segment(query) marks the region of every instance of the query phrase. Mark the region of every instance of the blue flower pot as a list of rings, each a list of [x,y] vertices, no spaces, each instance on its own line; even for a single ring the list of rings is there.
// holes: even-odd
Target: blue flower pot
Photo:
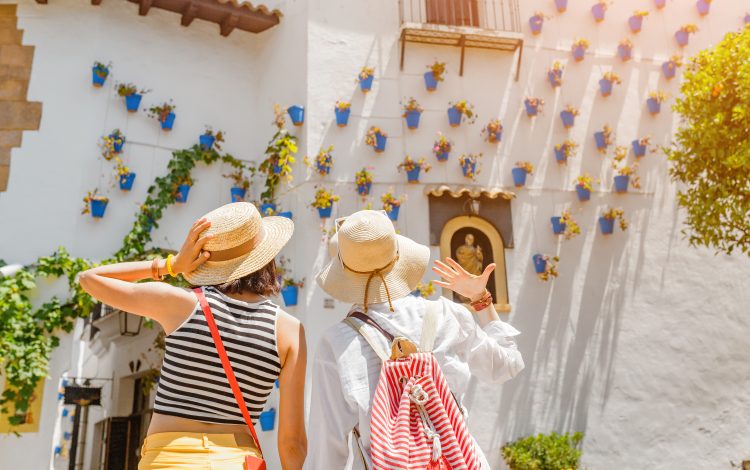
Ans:
[[[559,13],[560,12],[565,12],[567,8],[567,5],[568,1],[566,0],[555,0],[556,7]]]
[[[337,125],[339,127],[347,127],[349,118],[351,112],[351,108],[347,108],[342,110],[338,108],[335,108],[335,113]]]
[[[281,289],[282,298],[283,298],[285,306],[289,307],[290,306],[296,306],[298,303],[298,295],[299,291],[298,286],[294,285],[295,286],[286,286]]]
[[[557,70],[552,70],[548,71],[548,80],[550,84],[553,88],[559,87],[562,82],[562,75],[563,71],[559,69],[555,69]]]
[[[387,136],[383,135],[384,134],[377,133],[375,137],[376,137],[376,141],[375,150],[378,154],[384,151],[386,147],[387,140]]]
[[[647,148],[645,145],[641,145],[640,141],[638,140],[633,140],[632,142],[632,146],[634,154],[637,157],[644,157],[646,154]]]
[[[600,22],[604,20],[605,16],[606,9],[605,5],[598,3],[594,5],[593,5],[591,9],[592,14],[595,20],[595,21]]]
[[[174,122],[176,116],[174,112],[170,112],[166,117],[165,120],[160,122],[161,123],[161,127],[163,130],[167,130],[167,131],[172,129]]]
[[[242,187],[232,187],[231,189],[230,187],[231,201],[234,202],[239,202],[244,201],[246,193],[246,189]]]
[[[329,165],[330,161],[329,159],[326,159],[326,164],[321,164],[320,162],[316,162],[316,167],[319,173],[322,174],[326,175],[330,174],[330,172],[331,166]]]
[[[522,187],[526,184],[527,172],[524,168],[512,168],[512,175],[515,187]]]
[[[281,165],[277,163],[275,163],[272,168],[273,173],[278,175],[279,173],[280,175],[283,169]]]
[[[529,18],[529,25],[531,29],[533,35],[537,35],[541,33],[544,20],[542,17],[535,15]]]
[[[462,117],[462,112],[454,106],[447,109],[449,123],[451,127],[456,127],[460,126]]]
[[[421,170],[421,167],[415,167],[415,168],[409,171],[407,171],[407,181],[410,183],[418,183],[419,181],[420,174]]]
[[[489,134],[488,138],[488,142],[493,143],[501,142],[502,138],[502,131],[497,131]]]
[[[332,209],[333,207],[332,205],[326,208],[318,208],[318,211],[320,218],[324,219],[326,218],[330,218],[332,213]]]
[[[527,100],[525,100],[524,104],[527,115],[527,116],[532,117],[537,115],[538,113],[538,105],[532,105],[532,103]]]
[[[424,78],[425,84],[427,91],[433,91],[437,88],[438,84],[438,80],[435,77],[433,72],[431,71],[427,71],[429,72],[424,73]]]
[[[562,164],[567,163],[567,157],[565,151],[566,150],[565,146],[560,146],[559,148],[557,147],[554,148],[555,158],[557,162]]]
[[[129,112],[137,112],[140,105],[142,99],[142,95],[137,93],[133,93],[125,97],[126,107]]]
[[[409,294],[415,297],[421,297],[421,291],[420,293],[419,289],[417,289],[413,291]]]
[[[698,0],[696,4],[696,9],[697,7],[698,13],[702,16],[704,16],[708,14],[710,10],[710,3],[704,0]]]
[[[397,221],[399,216],[400,206],[401,205],[392,205],[391,207],[391,211],[387,213],[389,219],[393,221]]]
[[[551,220],[553,231],[553,233],[559,235],[564,233],[566,229],[566,224],[561,222],[562,218],[559,216],[554,216],[550,218],[552,219]]]
[[[591,195],[591,191],[588,189],[580,185],[576,185],[576,190],[579,201],[586,201],[590,200]]]
[[[647,106],[650,113],[655,115],[656,114],[660,113],[661,109],[661,104],[657,99],[653,98],[648,98],[647,102]]]
[[[681,30],[678,30],[674,35],[677,42],[679,46],[684,47],[688,45],[689,41],[689,33],[685,31]]]
[[[361,196],[366,196],[370,194],[372,183],[370,182],[365,184],[361,184],[357,186],[357,193]]]
[[[89,202],[90,206],[90,212],[93,218],[101,218],[104,216],[105,212],[108,202],[108,200],[104,200],[94,199]]]
[[[187,202],[188,197],[191,186],[183,183],[182,185],[178,186],[175,201],[179,203],[183,203]]]
[[[204,134],[199,136],[199,141],[200,145],[204,150],[208,150],[212,148],[215,142],[215,135]]]
[[[408,129],[416,129],[419,127],[420,115],[421,117],[421,112],[414,110],[407,112],[405,116],[406,121]]]
[[[359,80],[360,87],[361,91],[366,93],[370,91],[372,87],[374,76],[371,75],[363,79],[361,77]]]
[[[618,45],[618,55],[622,61],[627,61],[631,59],[632,57],[632,49],[630,46],[622,45]]]
[[[608,146],[605,135],[603,131],[599,131],[594,134],[594,137],[596,145],[596,146],[598,150],[605,150]]]
[[[633,33],[637,33],[641,31],[642,27],[643,19],[643,17],[638,15],[634,15],[629,18],[628,23],[630,28]]]
[[[294,105],[289,107],[287,111],[292,121],[295,126],[302,126],[304,122],[304,108],[299,106]]]
[[[656,8],[660,9],[665,7],[666,3],[666,0],[654,0],[654,5],[655,3]]]
[[[125,142],[125,137],[121,135],[121,140],[120,138],[119,142],[116,140],[113,141],[113,148],[115,153],[122,153]],[[110,139],[115,139],[115,135],[114,134],[110,134]]]
[[[293,220],[293,213],[290,211],[285,211],[277,213],[277,216],[287,218],[291,220],[292,218]]]
[[[268,410],[260,413],[259,419],[262,431],[270,431],[274,429],[275,424],[276,412],[274,408]]]
[[[448,160],[449,158],[450,152],[446,151],[442,151],[436,154],[436,156],[437,160],[443,162]]]
[[[469,173],[476,174],[476,162],[465,162],[462,166],[463,175],[468,178]]]
[[[623,193],[628,191],[629,179],[629,175],[618,175],[614,177],[614,185],[616,193]]]
[[[275,203],[262,203],[260,207],[260,212],[262,216],[267,216],[267,215],[275,213],[277,207]]]
[[[613,82],[611,80],[605,79],[604,78],[599,80],[599,82],[600,92],[603,97],[607,97],[611,95],[612,93],[613,86]]]
[[[675,77],[677,68],[675,62],[671,61],[664,62],[662,65],[662,70],[663,74],[666,79],[671,79]]]
[[[532,258],[536,274],[541,274],[545,272],[547,264],[547,262],[541,254],[535,254]]]
[[[603,217],[599,217],[598,221],[600,226],[601,233],[604,235],[611,235],[614,231],[614,227],[615,219],[612,219]]]
[[[560,116],[563,124],[565,128],[569,128],[574,126],[575,120],[575,114],[569,111],[565,110],[561,112]]]
[[[92,67],[92,84],[93,86],[98,88],[103,86],[108,76],[108,70],[107,73],[103,75],[99,75],[97,72],[97,68],[96,67]]]
[[[572,50],[572,54],[575,60],[577,61],[581,61],[584,59],[586,50],[584,47],[580,45],[575,45]]]
[[[126,191],[131,191],[136,175],[133,171],[125,175],[120,175],[119,180],[119,186],[121,190]]]

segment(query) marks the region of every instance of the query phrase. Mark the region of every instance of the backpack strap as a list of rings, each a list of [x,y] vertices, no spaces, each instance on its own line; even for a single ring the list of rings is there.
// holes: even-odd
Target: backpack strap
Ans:
[[[434,344],[436,338],[440,314],[441,314],[444,307],[440,300],[436,301],[427,301],[426,311],[423,321],[423,325],[421,334],[419,347],[421,352],[433,352]]]
[[[343,321],[347,324],[358,334],[362,336],[365,340],[372,348],[380,359],[384,362],[390,360],[390,353],[366,331],[363,327],[365,323],[372,324],[363,320],[358,316],[350,315]],[[388,333],[378,325],[374,320],[370,319],[378,331]],[[393,335],[389,334],[392,342]],[[368,315],[363,315],[369,319]],[[360,312],[352,312],[355,313],[362,313]],[[358,318],[362,321],[357,321]]]

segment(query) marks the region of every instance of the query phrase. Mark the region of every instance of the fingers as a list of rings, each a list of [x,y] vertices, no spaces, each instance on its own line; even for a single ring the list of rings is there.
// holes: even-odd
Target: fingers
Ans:
[[[452,276],[456,276],[458,274],[455,270],[439,260],[435,260],[435,265],[440,269],[451,274]]]
[[[451,258],[450,257],[446,257],[446,262],[454,269],[459,273],[464,273],[469,274],[460,264]]]
[[[496,266],[496,264],[495,263],[491,263],[485,268],[482,274],[483,279],[484,278],[488,278],[493,271],[495,270]]]
[[[195,249],[197,255],[200,251],[202,251],[206,243],[210,240],[214,238],[214,236],[212,235],[208,235],[201,237],[197,240],[195,244]]]
[[[193,271],[203,264],[207,261],[208,261],[210,257],[210,253],[208,252],[202,252],[197,258],[191,265],[191,271]]]
[[[433,283],[435,285],[440,286],[438,287],[450,288],[450,284],[446,282],[442,281],[434,280]]]
[[[452,274],[443,270],[436,266],[433,266],[431,270],[443,278],[449,281],[453,280],[455,276]]]
[[[192,240],[194,244],[202,232],[209,228],[212,223],[204,218],[201,218],[193,225],[189,233],[188,238]]]

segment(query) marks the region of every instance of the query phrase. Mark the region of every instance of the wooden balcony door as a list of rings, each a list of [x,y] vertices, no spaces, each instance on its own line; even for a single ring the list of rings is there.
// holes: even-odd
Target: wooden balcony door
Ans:
[[[478,0],[426,0],[426,9],[427,23],[446,25],[479,27],[479,17]]]

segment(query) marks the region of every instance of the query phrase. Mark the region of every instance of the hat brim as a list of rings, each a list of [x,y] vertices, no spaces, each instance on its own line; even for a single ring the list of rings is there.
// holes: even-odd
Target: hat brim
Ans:
[[[292,236],[294,229],[294,225],[290,218],[271,216],[262,218],[262,225],[265,234],[262,241],[247,254],[237,258],[225,261],[207,261],[192,272],[183,274],[186,280],[193,285],[217,285],[238,279],[261,269],[274,259]]]
[[[392,300],[404,297],[411,293],[422,279],[428,265],[430,257],[430,248],[403,236],[397,235],[399,257],[390,270],[382,273],[388,288],[388,293],[380,276],[372,276],[367,294],[367,304],[387,302],[389,293]],[[332,297],[338,300],[355,304],[364,304],[364,300],[369,274],[358,274],[346,269],[338,256],[334,255],[331,260],[316,277],[316,281],[322,289]]]

